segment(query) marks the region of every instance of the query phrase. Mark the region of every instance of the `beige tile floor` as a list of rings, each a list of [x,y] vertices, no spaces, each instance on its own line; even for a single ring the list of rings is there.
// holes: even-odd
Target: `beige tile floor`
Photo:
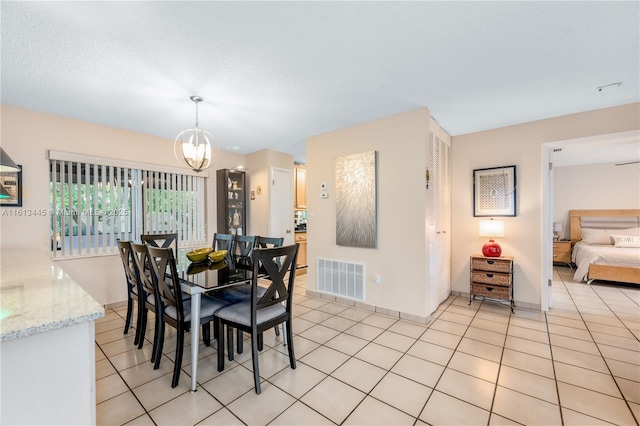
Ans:
[[[554,273],[554,306],[547,314],[516,308],[515,316],[502,304],[475,301],[470,307],[466,298],[451,297],[440,306],[429,325],[421,325],[305,296],[305,275],[297,277],[294,326],[297,369],[290,369],[283,341],[272,332],[265,336],[265,348],[260,357],[262,395],[254,394],[249,346],[219,374],[216,368],[216,349],[201,345],[197,393],[189,392],[189,346],[186,347],[179,387],[170,389],[175,339],[168,334],[160,370],[153,370],[149,360],[151,349],[149,339],[141,350],[134,348],[132,332],[123,336],[124,309],[109,310],[96,324],[96,384],[98,424],[107,425],[334,425],[504,425],[508,424],[549,425],[639,424],[640,410],[640,287],[574,283],[570,269],[558,267]]]

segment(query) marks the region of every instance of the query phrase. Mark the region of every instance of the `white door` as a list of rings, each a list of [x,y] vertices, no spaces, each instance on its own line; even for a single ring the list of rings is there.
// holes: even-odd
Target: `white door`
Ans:
[[[294,227],[293,210],[293,170],[286,169],[271,167],[270,218],[269,236],[276,237],[284,237],[284,245],[290,245],[294,243],[294,235],[293,231]]]

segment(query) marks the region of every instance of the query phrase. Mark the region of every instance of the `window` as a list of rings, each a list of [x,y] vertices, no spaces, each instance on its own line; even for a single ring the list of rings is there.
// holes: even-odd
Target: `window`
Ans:
[[[127,164],[114,160],[111,165],[105,164],[110,160],[85,158],[71,154],[50,152],[50,194],[52,250],[55,257],[81,256],[117,252],[118,239],[139,241],[140,234],[153,233],[178,232],[180,247],[206,244],[205,225],[205,177],[166,171],[151,170],[153,166],[131,163]],[[90,161],[73,161],[84,158]]]

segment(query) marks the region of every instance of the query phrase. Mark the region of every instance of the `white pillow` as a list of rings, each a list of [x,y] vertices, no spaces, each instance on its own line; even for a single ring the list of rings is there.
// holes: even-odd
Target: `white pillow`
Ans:
[[[614,242],[614,247],[619,248],[640,248],[640,236],[615,235],[610,235]]]
[[[611,234],[612,230],[608,229],[581,228],[581,239],[583,243],[590,244],[612,245]]]
[[[640,236],[640,227],[635,227],[633,228],[610,230],[610,231],[615,233],[615,235],[628,236]]]
[[[613,244],[612,233],[621,236],[640,236],[640,227],[633,227],[635,228],[617,229],[607,229],[585,228],[581,228],[581,241],[587,244],[598,244],[609,245]]]

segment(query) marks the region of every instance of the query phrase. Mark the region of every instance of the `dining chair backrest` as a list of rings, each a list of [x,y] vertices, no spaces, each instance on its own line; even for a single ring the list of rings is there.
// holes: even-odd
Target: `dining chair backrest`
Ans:
[[[268,237],[258,236],[256,242],[256,248],[263,248],[282,247],[284,243],[284,237]]]
[[[137,269],[133,257],[130,241],[118,241],[118,246],[121,259],[124,269],[129,293],[138,293],[139,280],[137,274]]]
[[[225,258],[228,264],[233,265],[234,236],[230,234],[215,233],[212,245],[213,249],[217,251],[222,250],[228,250]]]
[[[255,236],[236,235],[235,238],[234,259],[236,266],[250,266],[252,263],[252,259],[251,257],[256,244],[257,237]]]
[[[265,248],[282,247],[284,244],[284,237],[266,237],[258,236],[256,242],[256,248]],[[263,275],[267,273],[262,266],[259,272]],[[279,258],[278,260],[275,262],[279,262]]]
[[[257,316],[257,311],[279,303],[284,303],[286,312],[290,315],[291,311],[293,293],[295,277],[295,268],[299,245],[297,244],[287,246],[270,248],[257,248],[253,250],[252,304],[251,315],[252,323],[255,323]],[[269,285],[263,295],[258,298],[258,282],[261,268],[263,268],[269,276],[270,281]]]
[[[152,275],[153,284],[157,293],[157,299],[165,312],[172,307],[175,308],[177,321],[184,321],[184,309],[182,301],[183,297],[176,265],[175,257],[171,248],[160,248],[147,246]]]
[[[155,297],[156,292],[153,284],[149,264],[147,245],[145,244],[130,243],[133,259],[137,269],[140,287],[147,295],[152,295]]]
[[[178,247],[178,233],[159,233],[155,234],[141,234],[141,241],[143,244],[147,244],[152,247],[165,248],[173,248],[174,252],[177,253]]]

